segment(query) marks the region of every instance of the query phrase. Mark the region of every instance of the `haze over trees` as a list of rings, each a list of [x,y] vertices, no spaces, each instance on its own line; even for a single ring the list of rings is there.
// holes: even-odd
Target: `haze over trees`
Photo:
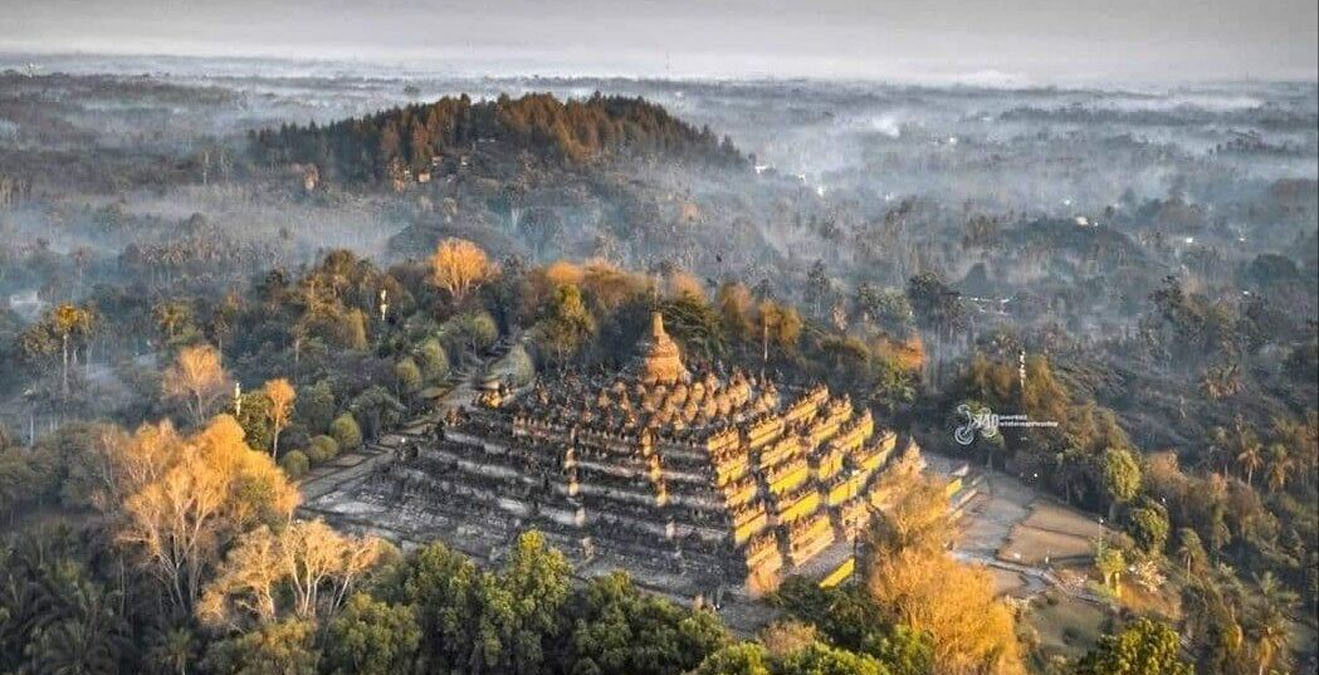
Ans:
[[[1313,667],[1313,612],[1319,587],[1319,357],[1314,84],[1253,82],[1149,91],[916,87],[808,82],[682,82],[579,79],[329,78],[210,77],[203,61],[123,69],[148,76],[0,73],[0,672],[688,672],[1186,672],[1300,672]],[[790,386],[822,380],[929,450],[1012,475],[1109,525],[1114,534],[1094,543],[1096,573],[1083,590],[1105,608],[1103,636],[1076,640],[1066,661],[1050,662],[1029,628],[1034,607],[1006,610],[979,571],[951,559],[941,490],[916,483],[866,538],[859,583],[830,589],[790,579],[775,598],[784,615],[752,640],[734,639],[715,614],[659,600],[622,575],[574,586],[558,555],[533,533],[490,568],[434,541],[407,553],[294,516],[297,480],[428,410],[457,374],[479,371],[496,345],[516,344],[498,372],[522,384],[549,368],[583,375],[622,366],[655,308],[691,365],[765,373]],[[959,407],[1056,423],[953,444]],[[1139,606],[1149,582],[1178,598],[1175,610]],[[472,91],[418,104],[426,92]]]

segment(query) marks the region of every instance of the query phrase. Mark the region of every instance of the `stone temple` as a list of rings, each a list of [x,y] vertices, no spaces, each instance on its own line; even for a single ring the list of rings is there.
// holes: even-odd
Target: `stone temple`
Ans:
[[[641,582],[683,597],[724,587],[755,593],[775,586],[786,574],[801,573],[827,578],[851,571],[852,538],[882,499],[877,479],[898,445],[894,432],[877,429],[869,411],[856,409],[846,395],[834,395],[823,385],[792,391],[737,369],[725,374],[688,371],[677,343],[666,333],[661,315],[656,312],[632,362],[614,377],[547,376],[517,391],[491,386],[471,406],[452,412],[430,432],[405,442],[356,481],[309,503],[310,510],[403,539],[437,536],[474,554],[495,556],[498,544],[531,527],[546,533],[585,575],[626,568]]]

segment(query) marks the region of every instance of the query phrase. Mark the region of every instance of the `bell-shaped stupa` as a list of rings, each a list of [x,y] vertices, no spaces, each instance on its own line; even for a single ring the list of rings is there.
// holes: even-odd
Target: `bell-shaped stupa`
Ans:
[[[639,352],[635,366],[638,379],[649,385],[660,384],[671,385],[689,380],[690,376],[682,361],[679,347],[665,331],[660,311],[653,311],[651,318],[651,327],[648,335],[643,338],[639,344]]]

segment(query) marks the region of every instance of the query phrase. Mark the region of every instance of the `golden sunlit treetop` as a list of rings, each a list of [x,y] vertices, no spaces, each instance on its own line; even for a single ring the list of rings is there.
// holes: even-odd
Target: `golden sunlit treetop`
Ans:
[[[461,239],[449,238],[440,242],[430,260],[431,266],[431,281],[438,287],[448,292],[455,303],[460,303],[469,292],[498,273],[498,266],[490,260],[484,251],[473,242]]]

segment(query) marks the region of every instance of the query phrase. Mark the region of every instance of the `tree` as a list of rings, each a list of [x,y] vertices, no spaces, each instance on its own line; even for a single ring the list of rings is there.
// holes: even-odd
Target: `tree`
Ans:
[[[509,635],[509,662],[516,673],[541,673],[545,668],[547,653],[561,643],[566,627],[560,618],[571,589],[571,566],[562,554],[548,547],[543,535],[534,531],[519,535],[500,578],[500,585],[512,598],[511,612],[506,629]]]
[[[549,315],[543,324],[542,339],[547,350],[554,354],[555,361],[562,364],[593,335],[596,329],[595,321],[583,302],[580,290],[577,286],[568,284],[557,287]]]
[[[335,416],[335,398],[333,390],[328,380],[323,379],[308,387],[304,387],[302,393],[297,397],[296,408],[297,414],[303,425],[312,433],[322,432],[328,429]]]
[[[345,412],[331,423],[329,429],[329,434],[338,444],[339,448],[350,451],[358,448],[362,442],[362,432],[352,413]]]
[[[162,664],[164,670],[182,675],[186,675],[188,664],[194,660],[194,653],[196,649],[196,641],[193,631],[185,627],[177,627],[161,633],[148,653],[148,658],[155,663]]]
[[[1253,485],[1253,475],[1263,464],[1262,446],[1254,432],[1239,416],[1235,421],[1230,441],[1234,459],[1245,473],[1248,485]]]
[[[1120,633],[1101,636],[1097,645],[1082,658],[1077,668],[1078,675],[1191,675],[1194,671],[1191,664],[1181,658],[1178,633],[1167,625],[1145,618],[1140,618],[1123,629]]]
[[[151,312],[163,337],[162,343],[166,345],[172,344],[180,335],[186,332],[184,328],[191,329],[192,313],[192,307],[184,300],[167,300],[156,305]]]
[[[328,624],[323,666],[334,675],[401,675],[412,671],[415,657],[421,641],[421,634],[414,608],[408,605],[394,605],[375,599],[365,593],[357,592],[350,597],[343,608]]]
[[[290,421],[296,396],[296,391],[287,379],[280,378],[273,380],[267,381],[263,388],[264,393],[270,403],[269,415],[272,428],[272,436],[271,453],[272,457],[277,457],[280,432],[286,427]]]
[[[803,323],[794,307],[781,305],[771,300],[763,300],[757,308],[757,320],[762,338],[762,362],[767,363],[771,342],[785,351],[795,346],[800,336]]]
[[[946,286],[938,276],[929,271],[909,278],[906,293],[914,317],[921,326],[932,333],[935,337],[933,344],[935,357],[933,361],[934,375],[936,380],[941,366],[944,341],[949,338],[966,323],[966,314],[960,293]]]
[[[759,640],[772,655],[784,655],[801,649],[818,641],[819,637],[814,626],[800,621],[788,620],[790,621],[776,621],[760,631]]]
[[[721,285],[716,295],[716,304],[719,309],[726,333],[731,337],[741,342],[753,339],[755,327],[753,323],[754,301],[750,290],[744,284],[728,282]]]
[[[290,617],[314,620],[319,616],[333,615],[355,585],[387,550],[387,544],[374,537],[351,537],[339,534],[321,520],[293,522],[275,531],[265,525],[242,535],[221,566],[215,578],[206,588],[197,612],[203,623],[212,627],[242,628]]]
[[[286,474],[289,479],[296,480],[306,475],[310,467],[310,461],[307,455],[303,452],[299,450],[294,450],[286,453],[280,459],[279,464]]]
[[[815,315],[819,315],[824,304],[829,301],[834,292],[833,283],[829,277],[823,261],[817,259],[812,265],[808,272],[804,292],[805,300],[811,304]]]
[[[422,645],[425,663],[436,671],[465,668],[475,649],[486,638],[498,642],[486,618],[479,614],[480,602],[481,574],[472,561],[437,541],[418,550],[404,561],[385,599],[415,607],[419,626],[426,639]]]
[[[1023,673],[1011,611],[994,597],[994,582],[986,571],[959,564],[944,552],[908,548],[889,554],[877,554],[867,571],[866,586],[871,595],[892,621],[929,635],[933,644],[935,672],[965,672],[981,670],[1004,673]]]
[[[439,340],[432,338],[427,338],[417,349],[416,356],[422,370],[422,374],[427,378],[439,378],[444,376],[449,369],[448,357]]]
[[[76,337],[85,336],[90,330],[92,322],[92,315],[90,311],[76,306],[70,303],[62,303],[52,310],[48,318],[49,323],[53,332],[60,337],[62,353],[61,386],[62,398],[67,401],[69,392],[68,369],[70,358],[70,341]]]
[[[307,459],[317,464],[321,464],[332,460],[339,455],[339,444],[333,437],[326,435],[319,435],[314,437],[310,440],[306,450]]]
[[[872,547],[885,552],[894,552],[911,548],[927,551],[942,551],[950,540],[952,524],[948,510],[948,500],[945,487],[938,478],[920,473],[905,474],[900,471],[892,471],[883,477],[881,489],[894,495],[889,505],[879,511],[873,523],[870,535]]]
[[[498,268],[476,244],[466,240],[450,238],[440,242],[431,258],[431,280],[433,284],[448,292],[455,303],[460,304],[471,290],[497,274]]]
[[[629,673],[635,675],[657,675],[687,671],[696,667],[709,655],[728,643],[729,637],[717,618],[705,611],[690,611],[635,587],[626,573],[616,572],[590,582],[573,613],[577,620],[571,638],[572,672],[583,674]]]
[[[921,476],[913,456],[905,455],[891,471],[889,490],[896,492],[894,506],[884,511],[873,536],[875,544],[865,571],[865,588],[891,624],[902,624],[918,634],[928,635],[933,648],[934,670],[955,672],[979,670],[998,672],[1022,672],[1012,613],[994,597],[994,582],[986,571],[957,563],[945,550],[949,528],[947,497],[935,482]]]
[[[456,336],[471,354],[477,354],[493,345],[498,338],[498,326],[489,312],[481,311],[466,312],[453,320],[452,324],[456,329]]]
[[[201,344],[183,348],[179,352],[173,365],[165,371],[162,384],[166,394],[171,397],[183,400],[196,425],[201,425],[216,410],[217,404],[230,388],[230,379],[222,367],[220,353],[209,345]]]
[[[1144,553],[1151,556],[1161,553],[1166,543],[1170,525],[1166,513],[1152,505],[1146,505],[1131,510],[1128,515],[1129,531],[1136,543]]]
[[[1193,528],[1181,528],[1178,532],[1178,542],[1177,557],[1185,565],[1188,576],[1192,574],[1195,569],[1203,567],[1208,560],[1200,538]]]
[[[274,431],[271,413],[271,401],[262,389],[242,394],[234,403],[229,411],[244,430],[244,439],[249,446],[269,452],[273,442]]]
[[[121,606],[121,592],[108,591],[89,577],[83,565],[65,558],[60,565],[42,569],[42,578],[35,583],[63,586],[45,593],[47,605],[38,615],[29,617],[29,642],[24,649],[30,663],[19,672],[87,674],[110,672],[117,670],[121,657],[131,648],[129,627],[118,610]]]
[[[1099,539],[1094,542],[1095,552],[1095,565],[1103,580],[1104,585],[1113,590],[1115,594],[1120,592],[1119,584],[1121,572],[1126,569],[1125,557],[1120,549],[1103,539]]]
[[[1108,447],[1100,458],[1100,473],[1104,490],[1109,502],[1109,520],[1115,519],[1118,507],[1134,498],[1139,491],[1141,480],[1140,466],[1130,450],[1124,448]]]
[[[220,675],[316,675],[319,655],[314,646],[316,627],[313,622],[304,620],[289,620],[258,625],[252,630],[212,643],[202,664],[206,671]]]
[[[400,396],[413,393],[421,387],[422,381],[422,371],[411,357],[404,357],[395,363],[393,370],[398,392]]]
[[[782,659],[775,672],[782,675],[888,675],[887,669],[874,658],[841,650],[822,643],[817,642],[786,656]]]
[[[219,561],[221,551],[235,536],[260,523],[287,523],[300,497],[268,455],[251,450],[243,442],[242,429],[230,416],[218,416],[205,428],[184,440],[167,423],[156,427],[145,426],[129,438],[114,443],[107,451],[116,491],[127,496],[122,503],[122,520],[116,539],[134,549],[142,566],[165,586],[172,605],[183,612],[190,613],[199,596],[209,570]]]
[[[1281,491],[1286,485],[1295,464],[1289,453],[1287,446],[1281,443],[1273,443],[1268,448],[1265,477],[1265,483],[1269,491],[1275,493]]]
[[[1254,643],[1254,652],[1259,674],[1262,675],[1279,661],[1286,661],[1288,643],[1290,639],[1290,622],[1287,617],[1297,604],[1296,595],[1282,587],[1272,572],[1267,572],[1261,577],[1256,577],[1259,593],[1251,609],[1248,624],[1248,632]]]
[[[771,658],[766,649],[762,646],[753,642],[741,642],[721,649],[711,654],[701,662],[700,666],[694,671],[692,675],[772,675]]]

